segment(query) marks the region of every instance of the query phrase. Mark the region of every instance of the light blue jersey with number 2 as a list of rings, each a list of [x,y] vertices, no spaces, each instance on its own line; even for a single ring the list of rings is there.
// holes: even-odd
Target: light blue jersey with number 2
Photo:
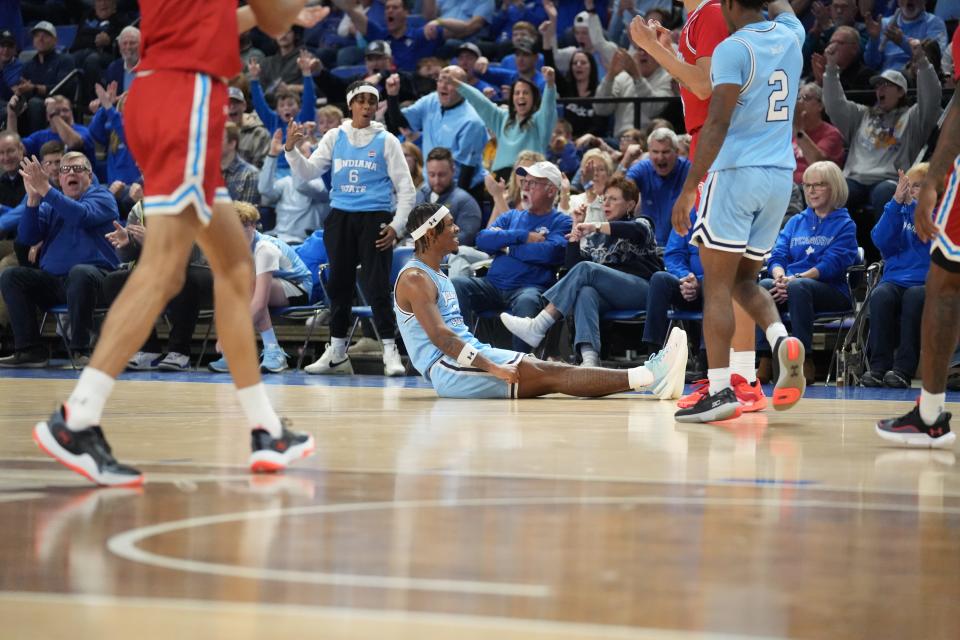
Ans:
[[[792,144],[792,125],[802,69],[802,44],[806,35],[802,24],[792,13],[777,15],[776,20],[753,23],[738,30],[716,47],[711,60],[711,80],[713,88],[725,84],[740,85],[740,95],[723,145],[711,168],[710,172],[743,167],[779,167],[793,170],[796,166]]]

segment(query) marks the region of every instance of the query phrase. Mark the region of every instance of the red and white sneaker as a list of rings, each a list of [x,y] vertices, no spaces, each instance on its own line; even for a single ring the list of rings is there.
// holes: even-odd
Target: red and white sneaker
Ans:
[[[745,378],[737,374],[732,374],[731,379],[731,385],[737,398],[741,405],[741,409],[743,413],[747,413],[761,411],[767,407],[767,400],[759,380],[755,380],[753,384],[748,383]]]
[[[678,408],[685,409],[695,406],[698,402],[709,394],[709,379],[700,379],[691,383],[692,387],[691,393],[681,398],[677,403]]]

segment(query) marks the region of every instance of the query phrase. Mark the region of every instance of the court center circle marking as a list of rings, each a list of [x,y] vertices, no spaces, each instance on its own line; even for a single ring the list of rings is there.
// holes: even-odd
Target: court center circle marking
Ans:
[[[171,557],[146,551],[136,546],[143,540],[168,533],[207,526],[262,519],[295,516],[426,508],[501,507],[575,505],[604,506],[663,505],[781,507],[786,501],[772,498],[726,498],[693,496],[580,497],[481,498],[458,500],[424,500],[313,505],[231,513],[183,519],[133,529],[112,536],[107,542],[108,549],[117,556],[131,561],[167,569],[210,575],[299,583],[404,590],[433,591],[536,598],[548,598],[553,592],[548,585],[508,583],[301,571],[242,566]],[[815,500],[788,500],[791,508],[835,509],[862,511],[924,512],[960,515],[960,507],[927,507],[915,504],[891,504],[864,502],[834,502]]]

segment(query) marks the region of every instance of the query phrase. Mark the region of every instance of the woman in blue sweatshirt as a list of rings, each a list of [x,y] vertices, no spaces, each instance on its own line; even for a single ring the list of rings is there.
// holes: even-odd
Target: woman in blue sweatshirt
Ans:
[[[869,371],[861,379],[863,386],[903,388],[909,387],[918,365],[921,321],[925,295],[924,285],[930,262],[930,243],[921,241],[914,230],[914,212],[919,192],[927,172],[928,163],[920,163],[905,173],[901,172],[894,196],[886,205],[881,217],[871,232],[871,238],[879,250],[884,261],[884,270],[881,281],[870,298]]]
[[[768,261],[769,277],[759,283],[770,291],[780,310],[789,312],[793,335],[802,342],[808,355],[803,370],[808,383],[812,383],[815,373],[811,353],[813,326],[816,312],[848,311],[853,306],[846,280],[846,270],[857,262],[856,226],[844,205],[849,193],[841,169],[832,161],[821,161],[810,164],[803,176],[803,186],[808,208],[790,219],[780,233]],[[769,347],[761,336],[758,351]],[[762,361],[760,371],[768,370]]]
[[[502,312],[501,319],[506,328],[532,347],[536,347],[543,339],[548,329],[561,317],[573,315],[575,322],[574,348],[579,351],[584,366],[599,367],[600,339],[600,315],[609,310],[646,309],[649,278],[664,267],[658,255],[652,221],[644,217],[632,218],[639,196],[635,183],[621,176],[616,176],[608,182],[604,195],[603,207],[606,222],[583,222],[583,213],[574,214],[575,223],[568,237],[565,263],[569,271],[559,282],[544,293],[542,297],[550,303],[534,318],[522,318]]]

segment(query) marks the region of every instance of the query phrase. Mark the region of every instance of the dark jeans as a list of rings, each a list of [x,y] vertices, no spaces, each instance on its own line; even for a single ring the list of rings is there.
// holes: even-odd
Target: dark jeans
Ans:
[[[802,342],[808,354],[811,353],[813,328],[816,313],[847,311],[851,309],[851,300],[833,285],[809,278],[800,278],[790,281],[787,287],[787,302],[778,306],[779,311],[789,311],[790,317],[791,334]],[[758,351],[771,351],[762,328],[758,328]],[[769,290],[773,285],[773,279],[761,280],[760,285]]]
[[[921,321],[925,297],[925,286],[902,287],[890,282],[883,282],[876,287],[870,299],[869,308],[871,321],[868,338],[870,371],[884,373],[892,368],[910,378],[915,374],[919,360]]]
[[[849,195],[846,206],[850,211],[863,207],[868,207],[873,211],[874,220],[878,220],[885,206],[893,196],[897,184],[896,180],[886,180],[870,185],[865,185],[852,179],[846,178],[849,191]]]
[[[37,311],[61,304],[67,304],[70,324],[70,346],[76,353],[89,353],[93,321],[93,313],[101,291],[101,285],[109,270],[91,265],[81,264],[73,267],[67,276],[56,276],[41,270],[25,267],[13,267],[0,274],[0,290],[9,310],[14,336],[15,347],[18,352],[41,346],[41,338],[37,321]]]
[[[190,355],[192,338],[195,330],[201,308],[211,308],[213,300],[213,277],[210,268],[190,265],[187,270],[183,289],[167,304],[166,313],[171,325],[166,352]],[[105,304],[112,304],[130,276],[131,270],[121,270],[107,274],[102,286],[102,294]],[[159,353],[163,352],[154,323],[152,331],[140,350],[152,353]]]
[[[702,311],[703,305],[702,295],[692,301],[685,300],[680,293],[679,279],[664,270],[653,274],[649,286],[643,335],[643,342],[655,345],[658,350],[664,343],[669,322],[667,312],[671,309],[687,311]]]
[[[329,259],[329,277],[326,287],[331,309],[330,331],[331,337],[346,338],[350,327],[352,302],[354,298],[358,263],[360,267],[360,280],[362,291],[372,309],[375,325],[381,339],[395,339],[396,322],[392,306],[391,274],[393,250],[379,251],[375,243],[383,227],[391,222],[393,214],[389,212],[349,212],[333,209],[324,222],[324,243]]]
[[[504,291],[497,288],[485,278],[467,277],[455,277],[451,281],[455,288],[462,315],[469,328],[475,323],[474,314],[485,311],[506,311],[518,317],[535,317],[543,307],[541,299],[542,288],[531,286]],[[531,347],[515,336],[512,343],[514,350],[526,353],[531,352]]]

